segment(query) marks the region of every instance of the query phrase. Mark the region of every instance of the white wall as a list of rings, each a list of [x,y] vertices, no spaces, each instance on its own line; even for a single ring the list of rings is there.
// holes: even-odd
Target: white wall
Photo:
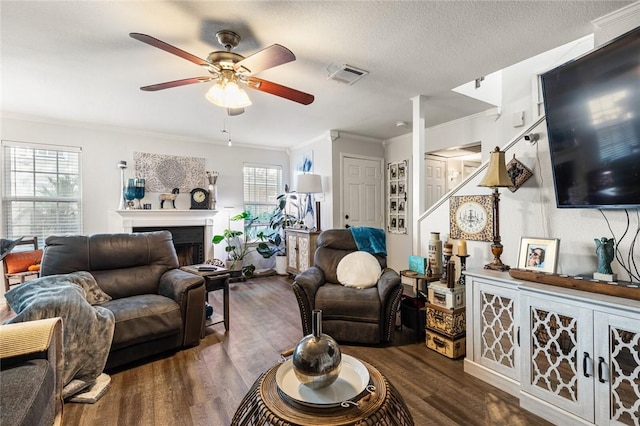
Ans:
[[[142,152],[181,156],[205,158],[206,170],[220,172],[217,183],[218,189],[218,213],[214,222],[214,233],[220,233],[227,225],[228,210],[223,207],[234,207],[233,214],[243,210],[242,167],[244,162],[282,166],[284,182],[288,184],[290,173],[288,154],[282,150],[267,150],[254,147],[226,146],[226,141],[210,141],[189,139],[173,136],[128,131],[123,129],[103,128],[3,116],[0,136],[2,140],[82,147],[82,158],[83,234],[108,232],[108,211],[118,208],[120,187],[120,171],[116,165],[122,160],[127,161],[126,178],[134,177],[133,152]],[[189,194],[179,194],[176,204],[177,209],[189,209]],[[152,204],[153,209],[159,208],[159,194],[146,194],[143,202]],[[216,246],[215,256],[222,259],[226,257],[222,247]],[[206,179],[203,175],[202,187],[206,189]]]
[[[412,253],[412,236],[415,231],[413,216],[413,209],[414,191],[410,184],[406,188],[407,193],[406,218],[406,222],[407,234],[386,233],[387,251],[387,262],[388,266],[398,271],[408,269],[408,258]],[[407,182],[410,183],[412,174],[412,165],[411,134],[395,138],[384,143],[385,153],[385,159],[387,163],[406,160],[408,165],[407,170]]]
[[[314,200],[320,201],[321,207],[320,222],[321,230],[329,229],[333,228],[333,211],[334,207],[333,198],[334,191],[333,186],[334,182],[332,172],[332,155],[331,134],[328,130],[326,133],[313,140],[302,144],[294,149],[289,150],[290,159],[291,181],[291,190],[295,191],[297,182],[295,177],[302,172],[297,170],[298,165],[303,155],[312,153],[313,159],[313,167],[312,172],[321,176],[322,180],[323,193],[314,195]]]

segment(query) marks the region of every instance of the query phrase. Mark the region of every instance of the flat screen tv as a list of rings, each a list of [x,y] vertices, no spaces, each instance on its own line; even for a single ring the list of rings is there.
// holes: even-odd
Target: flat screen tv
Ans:
[[[601,208],[605,209],[622,208],[640,208],[640,27],[633,30],[582,56],[541,75],[547,128],[557,205],[560,208]]]

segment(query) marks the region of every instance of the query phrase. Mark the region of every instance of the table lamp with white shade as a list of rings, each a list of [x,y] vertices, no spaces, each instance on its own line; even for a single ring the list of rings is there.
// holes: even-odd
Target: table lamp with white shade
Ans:
[[[298,175],[297,186],[297,194],[307,194],[305,213],[310,212],[313,218],[314,212],[312,205],[312,194],[322,193],[322,180],[320,175],[316,174],[302,174]],[[320,232],[320,201],[315,201],[315,216],[316,222],[315,229],[310,229]]]

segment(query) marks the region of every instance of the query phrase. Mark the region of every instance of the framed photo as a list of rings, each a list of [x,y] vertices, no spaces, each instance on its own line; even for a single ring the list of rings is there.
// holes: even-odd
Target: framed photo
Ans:
[[[408,160],[404,160],[387,163],[387,193],[388,199],[387,224],[388,232],[392,233],[407,234],[407,222],[405,216],[408,209],[407,196]]]
[[[555,274],[557,266],[557,256],[559,244],[559,239],[548,239],[521,237],[520,250],[518,260],[518,268],[533,271]]]
[[[402,163],[398,164],[398,178],[401,179],[405,179],[406,177],[406,163],[404,162],[400,162]]]
[[[398,177],[398,168],[397,164],[392,164],[390,167],[390,179],[397,179]]]

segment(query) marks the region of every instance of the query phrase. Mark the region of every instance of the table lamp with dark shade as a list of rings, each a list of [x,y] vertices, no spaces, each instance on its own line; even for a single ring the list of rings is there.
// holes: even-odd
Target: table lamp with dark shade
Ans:
[[[505,161],[505,152],[496,147],[494,151],[490,152],[490,158],[487,172],[478,186],[493,188],[493,241],[491,246],[491,250],[494,257],[493,262],[485,265],[485,269],[504,271],[511,269],[508,265],[503,264],[500,258],[503,251],[499,228],[499,206],[500,196],[498,188],[503,187],[509,187],[513,185],[506,168]]]
[[[307,205],[305,209],[305,214],[310,209],[313,215],[313,209],[310,205],[312,199],[310,194],[322,193],[322,187],[321,176],[317,174],[302,174],[298,175],[297,186],[297,193],[302,194],[307,194]],[[315,201],[315,217],[316,225],[314,230],[320,232],[320,201]]]

